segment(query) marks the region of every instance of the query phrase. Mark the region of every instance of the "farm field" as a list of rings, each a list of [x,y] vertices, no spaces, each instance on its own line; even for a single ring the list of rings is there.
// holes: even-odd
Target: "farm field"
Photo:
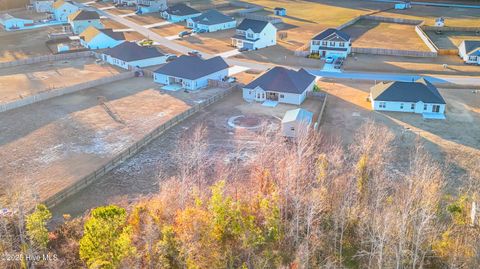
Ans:
[[[133,78],[67,95],[2,113],[0,145],[0,189],[5,190],[7,185],[19,183],[26,178],[30,184],[35,184],[40,199],[44,199],[63,189],[107,162],[117,153],[126,148],[163,123],[197,103],[222,90],[215,88],[196,93],[167,93],[158,91],[158,86],[149,78]],[[97,101],[100,96],[105,97],[106,103],[117,115],[115,120]],[[0,197],[5,196],[4,192],[0,191]]]
[[[454,49],[458,49],[458,47],[463,40],[480,40],[480,35],[477,35],[473,32],[463,32],[445,31],[439,34],[434,31],[424,31],[428,36],[435,44],[439,49],[445,49],[449,50]]]
[[[367,48],[378,48],[400,50],[425,51],[430,51],[426,44],[422,40],[415,31],[415,26],[406,24],[388,23],[362,19],[350,26],[342,30],[351,36],[353,41],[352,46],[354,47]]]
[[[95,63],[95,58],[80,58],[50,62],[42,62],[34,64],[20,66],[0,69],[0,103],[10,102],[25,97],[43,92],[65,87],[106,77],[110,77],[123,71],[109,65],[99,65]]]
[[[238,171],[240,174],[242,162],[248,162],[248,156],[255,151],[260,139],[256,134],[264,128],[275,129],[279,128],[281,119],[287,110],[297,108],[294,106],[281,104],[274,108],[265,107],[258,103],[251,104],[244,101],[239,90],[219,102],[214,104],[174,127],[155,140],[147,147],[96,182],[77,194],[71,197],[52,209],[57,220],[61,219],[62,214],[67,213],[74,216],[82,214],[89,208],[125,200],[134,201],[142,196],[157,193],[163,180],[171,176],[176,172],[174,157],[176,148],[184,136],[188,137],[196,126],[203,125],[206,129],[207,134],[206,141],[208,148],[209,154],[218,155],[220,162],[231,162],[235,160],[240,160]],[[229,118],[244,115],[248,117],[250,123],[259,124],[259,128],[249,129],[242,129],[231,127],[228,123]],[[318,114],[321,102],[317,100],[308,100],[301,106],[317,113]],[[83,201],[80,204],[74,201]]]

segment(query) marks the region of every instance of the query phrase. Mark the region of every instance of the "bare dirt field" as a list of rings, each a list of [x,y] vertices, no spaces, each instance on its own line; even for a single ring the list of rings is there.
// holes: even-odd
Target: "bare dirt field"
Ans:
[[[348,57],[344,65],[344,70],[349,71],[389,72],[404,73],[438,74],[480,76],[480,70],[479,66],[467,65],[457,55],[444,55],[433,58],[422,58],[408,57],[388,56],[378,55],[356,54],[352,57]],[[447,69],[442,65],[447,63]]]
[[[296,106],[280,105],[275,108],[265,107],[260,104],[249,104],[242,99],[240,90],[174,127],[153,142],[144,149],[83,191],[71,197],[53,209],[56,220],[61,219],[62,214],[66,213],[74,215],[83,214],[87,209],[109,203],[127,200],[132,201],[142,196],[157,193],[159,188],[159,182],[162,178],[171,176],[175,171],[175,163],[173,155],[182,135],[189,132],[199,124],[203,124],[207,129],[207,139],[209,154],[226,154],[226,162],[239,159],[247,160],[249,155],[256,150],[256,137],[258,129],[245,130],[229,127],[228,120],[232,117],[242,115],[259,120],[265,124],[262,128],[279,128],[282,117],[287,110],[296,108]],[[301,106],[317,113],[320,108],[320,102],[316,100],[308,100]]]
[[[16,17],[24,19],[37,20],[46,19],[49,17],[48,13],[38,13],[33,10],[21,9],[18,9],[14,10],[9,10],[8,13],[9,14],[15,17]]]
[[[181,32],[187,30],[187,29],[185,26],[185,24],[168,24],[170,25],[165,25],[160,27],[156,27],[149,29],[151,30],[162,36],[167,37],[172,36],[176,36]]]
[[[179,93],[161,92],[151,78],[133,78],[79,92],[74,94],[59,97],[18,109],[2,113],[0,124],[0,183],[0,198],[9,185],[26,178],[38,194],[40,199],[44,199],[66,187],[97,169],[125,148],[131,145],[158,126],[192,106],[223,90],[224,89],[210,89],[194,93],[177,92]],[[110,109],[114,110],[123,123],[119,122],[110,116],[97,100],[99,96],[104,96]]]
[[[134,7],[122,7],[120,8],[115,8],[106,10],[106,12],[117,15],[129,14],[136,11]]]
[[[203,51],[214,54],[220,53],[228,51],[234,50],[235,48],[231,46],[231,38],[235,33],[235,29],[226,30],[209,33],[202,33],[184,37],[174,41],[176,42],[196,50]]]
[[[120,73],[122,70],[109,65],[97,65],[94,58],[80,58],[68,60],[51,62],[42,62],[40,63],[0,69],[0,103],[8,102],[45,91],[53,90],[56,88],[61,88],[89,81],[111,76]]]
[[[48,33],[62,30],[60,25],[53,27],[47,27],[31,30],[27,30],[8,32],[0,30],[0,62],[5,62],[37,56],[51,54],[51,52],[48,48],[45,42],[48,40]]]
[[[152,14],[135,15],[126,17],[126,19],[127,19],[140,25],[148,25],[162,22],[166,22],[165,21],[164,19],[160,17],[159,13],[150,13]]]
[[[145,39],[146,37],[139,33],[135,31],[130,31],[128,32],[124,32],[125,37],[127,41],[137,41]]]
[[[105,28],[118,29],[123,29],[128,28],[128,27],[111,19],[101,19],[101,23],[103,24]]]
[[[475,32],[454,32],[446,31],[439,34],[434,31],[424,31],[428,36],[435,44],[439,49],[456,50],[463,40],[480,40],[480,35],[476,35]],[[480,21],[480,16],[479,19]]]
[[[415,26],[411,25],[394,23],[388,23],[363,19],[342,30],[351,36],[353,40],[352,47],[371,48],[378,48],[402,50],[429,51],[429,49],[415,31]]]

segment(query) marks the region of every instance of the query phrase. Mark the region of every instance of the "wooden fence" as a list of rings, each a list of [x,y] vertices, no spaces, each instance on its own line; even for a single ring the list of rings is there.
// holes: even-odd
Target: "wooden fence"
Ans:
[[[383,22],[396,23],[400,24],[417,25],[421,24],[424,22],[421,20],[415,20],[399,18],[394,18],[379,16],[365,15],[360,16],[362,19],[378,21]]]
[[[452,32],[468,32],[479,33],[480,35],[480,27],[452,27],[446,26],[442,27],[432,26],[428,26],[422,25],[424,26],[421,26],[423,30],[428,31],[433,31]]]
[[[415,57],[437,57],[438,53],[437,52],[425,51],[421,51],[401,50],[397,50],[378,48],[366,48],[352,47],[351,53],[356,53],[364,54],[383,55],[394,56]]]
[[[251,14],[247,13],[243,13],[238,15],[250,19],[263,21],[267,21],[273,24],[276,24],[281,23],[284,21],[280,18],[271,16],[266,16]]]
[[[417,34],[427,46],[430,50],[432,52],[438,53],[439,48],[436,45],[430,38],[423,30],[421,27],[421,25],[418,25],[414,27]]]
[[[93,55],[91,51],[83,51],[81,52],[69,53],[53,55],[46,55],[35,57],[29,58],[13,61],[0,63],[0,68],[12,67],[16,66],[32,64],[39,63],[39,62],[58,61],[63,60],[81,58],[94,56]]]
[[[174,126],[210,105],[222,99],[238,88],[232,87],[214,96],[199,104],[194,105],[194,106],[164,123],[135,143],[128,148],[119,153],[110,161],[88,175],[43,201],[44,204],[48,207],[52,207],[58,204],[65,199],[75,194],[100,178],[126,160],[134,155],[145,146]]]

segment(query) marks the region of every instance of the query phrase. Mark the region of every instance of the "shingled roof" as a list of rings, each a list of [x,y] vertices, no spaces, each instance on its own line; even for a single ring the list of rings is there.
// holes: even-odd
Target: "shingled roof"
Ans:
[[[265,21],[256,20],[252,19],[244,19],[237,27],[236,29],[246,31],[249,29],[250,29],[255,33],[259,33],[267,26],[269,22]]]
[[[69,4],[72,5],[74,4],[70,1],[58,0],[59,1],[55,1],[53,4],[53,8],[56,9],[60,8],[61,7],[65,4]]]
[[[274,67],[274,68],[265,73],[244,87],[248,89],[253,89],[258,86],[267,91],[272,91],[290,93],[299,94],[303,93],[308,86],[315,80],[315,76],[312,75],[305,70],[301,69],[297,71],[292,70],[281,67]]]
[[[416,81],[412,82],[402,82],[398,81],[386,83],[380,83],[376,85],[371,88],[371,95],[373,100],[378,101],[403,102],[407,102],[414,103],[421,101],[425,103],[445,104],[445,101],[438,91],[437,88],[428,81],[423,78],[421,78]]]
[[[180,3],[167,8],[165,11],[166,12],[171,15],[181,16],[185,16],[190,15],[201,13],[201,12],[195,9],[184,4],[182,4]]]
[[[352,38],[349,35],[344,32],[338,30],[333,28],[328,28],[315,36],[315,37],[312,38],[312,40],[317,40],[336,41],[348,41]]]
[[[80,10],[79,10],[74,13],[69,15],[68,18],[69,20],[74,21],[87,20],[91,20],[100,19],[100,17],[98,13],[94,11]]]
[[[135,61],[153,58],[160,57],[164,56],[165,54],[159,51],[157,48],[140,46],[133,42],[123,42],[123,43],[105,51],[104,54],[108,55],[114,58],[127,62]]]
[[[187,56],[183,55],[177,59],[161,67],[154,72],[156,73],[181,78],[193,80],[201,78],[216,72],[220,71],[229,67],[227,63],[219,56],[211,58],[206,60],[196,56]]]
[[[125,36],[123,32],[115,32],[114,33],[112,29],[98,29],[90,25],[87,29],[80,34],[80,37],[87,42],[89,42],[99,34],[102,33],[110,37],[115,40],[125,40]]]
[[[233,17],[228,16],[216,10],[208,10],[201,15],[197,17],[192,18],[193,21],[203,25],[212,25],[230,22],[235,21],[235,18]]]
[[[465,45],[465,50],[467,54],[467,55],[474,56],[480,56],[480,40],[464,40],[463,42]]]

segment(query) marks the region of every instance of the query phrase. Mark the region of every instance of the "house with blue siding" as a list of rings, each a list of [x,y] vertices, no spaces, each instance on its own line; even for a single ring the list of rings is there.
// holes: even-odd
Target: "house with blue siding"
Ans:
[[[470,64],[475,64],[480,65],[480,40],[464,40],[458,47],[459,51],[459,55],[465,63]]]
[[[255,50],[263,48],[270,46],[276,45],[277,28],[270,23],[271,22],[249,19],[244,19],[236,28],[236,34],[232,38],[232,45],[240,49]]]
[[[228,16],[216,10],[211,9],[203,13],[199,16],[187,19],[187,27],[198,30],[203,30],[207,32],[213,32],[221,30],[231,29],[236,27],[236,20],[234,17]]]
[[[339,30],[332,28],[328,28],[320,33],[313,37],[310,43],[310,54],[318,54],[322,58],[328,57],[339,58],[346,58],[350,54],[351,50],[351,37],[347,34]]]
[[[8,14],[1,14],[0,17],[0,23],[6,31],[18,30],[22,29],[26,26],[30,26],[34,24],[34,21],[32,20],[23,19],[14,17],[12,15]]]
[[[167,9],[167,0],[136,0],[137,9],[136,13],[139,14],[145,14],[150,13],[159,12],[163,11]]]
[[[281,7],[275,7],[274,10],[274,14],[278,16],[286,16],[287,14],[287,12],[285,8]]]
[[[162,13],[162,17],[167,20],[175,23],[178,22],[187,21],[188,19],[196,17],[201,15],[202,13],[199,11],[184,4],[176,4],[176,5],[169,7],[164,11]]]
[[[163,64],[166,62],[167,55],[160,51],[154,47],[148,47],[140,46],[134,42],[124,42],[112,48],[107,50],[103,53],[101,57],[104,61],[122,68],[125,69],[141,68],[151,66]]]
[[[53,3],[53,11],[55,20],[67,22],[68,20],[68,16],[78,11],[80,9],[71,2],[69,1],[59,0]]]
[[[208,86],[208,80],[221,80],[227,76],[229,67],[222,57],[219,56],[208,59],[203,59],[196,56],[185,56],[185,55],[161,67],[154,72],[154,81],[161,84],[168,85],[179,85],[179,87],[189,90],[197,90]]]
[[[98,29],[103,29],[104,25],[101,23],[99,14],[97,12],[93,11],[82,10],[78,10],[78,11],[68,16],[68,21],[71,27],[73,33],[76,34],[82,33],[84,31],[90,26],[92,26]]]
[[[124,42],[125,42],[125,38],[124,33],[120,32],[115,32],[111,29],[98,29],[90,25],[85,31],[80,34],[80,44],[86,48],[93,49],[101,49],[112,48]]]
[[[422,114],[424,118],[444,118],[444,114],[446,105],[445,101],[438,91],[438,89],[428,81],[423,78],[421,78],[416,81],[410,82],[405,82],[397,81],[386,83],[382,82],[372,87],[370,93],[370,98],[373,110],[382,111],[406,112]]]
[[[316,77],[312,75],[302,68],[298,71],[276,66],[251,82],[243,88],[243,98],[249,102],[263,102],[268,100],[276,102],[296,105],[300,105],[307,98],[307,92],[312,91],[315,85]]]

